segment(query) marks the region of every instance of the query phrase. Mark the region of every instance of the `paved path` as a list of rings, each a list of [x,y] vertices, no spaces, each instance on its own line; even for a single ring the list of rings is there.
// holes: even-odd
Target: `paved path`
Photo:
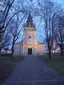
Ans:
[[[9,79],[5,81],[2,85],[60,85],[60,83],[59,78],[60,78],[58,74],[52,69],[47,66],[44,62],[40,61],[38,57],[34,56],[26,56],[23,62],[22,60],[16,67],[12,73],[12,74]],[[64,85],[63,83],[62,85]]]

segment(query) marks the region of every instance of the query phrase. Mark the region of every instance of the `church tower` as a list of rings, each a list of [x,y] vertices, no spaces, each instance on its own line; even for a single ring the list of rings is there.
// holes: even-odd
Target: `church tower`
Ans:
[[[32,55],[36,54],[37,49],[36,46],[36,29],[34,24],[33,23],[32,17],[30,13],[29,13],[26,23],[24,26],[24,33],[23,46],[23,54],[28,55]]]
[[[34,24],[32,18],[31,14],[29,13],[26,23],[25,25],[24,23],[24,27],[23,34],[24,32],[23,37],[23,41],[19,42],[17,42],[14,46],[14,54],[15,56],[18,55],[16,56],[27,55],[42,55],[44,52],[45,45],[42,43],[36,41],[36,32],[37,32]]]

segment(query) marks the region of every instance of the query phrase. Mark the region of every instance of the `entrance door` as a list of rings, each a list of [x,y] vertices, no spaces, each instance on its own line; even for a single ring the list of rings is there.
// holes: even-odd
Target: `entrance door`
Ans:
[[[28,48],[28,54],[32,54],[32,48]]]

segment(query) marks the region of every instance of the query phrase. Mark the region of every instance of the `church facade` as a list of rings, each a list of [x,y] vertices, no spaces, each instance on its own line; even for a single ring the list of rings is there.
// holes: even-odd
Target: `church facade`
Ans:
[[[44,43],[37,42],[36,37],[37,30],[36,29],[35,24],[34,26],[31,14],[29,14],[26,24],[24,24],[23,37],[23,41],[16,43],[15,42],[14,49],[14,53],[15,57],[17,54],[17,56],[26,55],[42,55],[44,52],[45,47]]]

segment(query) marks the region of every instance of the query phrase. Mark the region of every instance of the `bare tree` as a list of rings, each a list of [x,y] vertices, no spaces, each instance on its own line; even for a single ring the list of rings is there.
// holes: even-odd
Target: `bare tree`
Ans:
[[[41,10],[41,14],[40,12],[41,15],[44,20],[44,25],[46,38],[47,45],[49,53],[49,59],[51,59],[51,51],[53,44],[53,29],[54,29],[53,25],[52,21],[53,22],[52,18],[54,15],[54,11],[55,9],[54,5],[55,7],[54,3],[49,0],[45,0],[44,3],[45,4],[42,4],[38,2],[39,5]]]
[[[49,57],[50,60],[51,58],[51,54],[52,52],[51,51],[53,47],[54,35],[54,27],[55,29],[54,22],[55,16],[57,15],[57,11],[58,12],[62,9],[58,6],[55,6],[58,4],[54,5],[56,4],[50,0],[44,0],[43,4],[38,1],[38,2],[40,9],[40,15],[43,19],[44,21],[44,25],[46,38],[47,45]]]
[[[4,7],[1,6],[1,8],[3,8],[3,9],[0,9],[0,16],[1,18],[0,18],[0,44],[1,46],[0,46],[1,48],[0,49],[2,49],[3,46],[5,46],[3,41],[3,43],[1,43],[3,40],[4,39],[5,42],[5,38],[4,37],[6,35],[6,33],[8,34],[6,31],[7,31],[7,27],[9,30],[8,25],[10,25],[11,20],[18,14],[20,13],[25,13],[26,12],[25,9],[22,9],[22,6],[20,10],[18,6],[17,9],[16,9],[15,5],[13,6],[13,4],[15,0],[6,0],[4,1],[4,0],[1,1],[0,2],[2,2]],[[13,10],[13,13],[12,13],[12,10]],[[18,8],[19,10],[17,10]],[[15,23],[15,21],[13,23]],[[14,9],[14,10],[13,9]],[[12,13],[12,14],[11,13]],[[21,15],[22,15],[22,14]],[[3,46],[2,45],[3,45]]]
[[[2,19],[0,21],[0,30],[4,29],[5,29],[6,20],[10,10],[15,0],[6,0],[1,2],[4,4],[4,10],[2,10]],[[1,32],[2,31],[0,31],[0,32]]]
[[[15,14],[15,19],[13,18],[9,24],[8,27],[8,29],[7,29],[10,34],[11,32],[12,38],[12,54],[11,59],[12,59],[14,51],[14,46],[15,42],[18,40],[21,30],[22,32],[22,27],[20,27],[20,23],[22,25],[23,20],[25,19],[27,14],[26,13],[22,16],[24,17],[20,17],[19,12],[16,16]]]
[[[57,43],[60,47],[61,51],[61,56],[63,56],[63,51],[64,47],[63,49],[64,41],[64,15],[57,15],[56,18],[55,22],[56,20],[56,26],[55,24],[56,28],[55,30],[56,34],[56,39]],[[60,12],[63,13],[64,13],[64,12]]]
[[[1,49],[9,46],[10,44],[11,37],[9,33],[7,32],[2,39],[0,43],[0,52],[1,54]]]
[[[7,40],[6,39],[8,38],[4,38],[5,34],[5,28],[6,20],[9,14],[9,12],[15,0],[0,0],[1,5],[0,6],[0,51],[4,45],[5,47],[5,43]],[[4,40],[3,41],[3,39],[4,39]]]

